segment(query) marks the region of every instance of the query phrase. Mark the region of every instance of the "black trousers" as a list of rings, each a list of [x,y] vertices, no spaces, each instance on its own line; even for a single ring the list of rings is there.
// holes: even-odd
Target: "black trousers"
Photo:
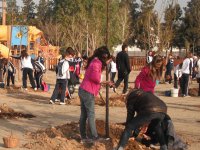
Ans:
[[[43,73],[41,72],[35,72],[35,76],[36,84],[38,89],[41,88],[42,81]]]
[[[57,79],[56,82],[55,87],[53,93],[51,97],[51,101],[52,99],[55,103],[55,99],[57,99],[59,93],[60,87],[61,89],[61,96],[60,101],[63,102],[65,101],[66,89],[66,85],[67,87],[68,83],[67,79]]]
[[[111,80],[114,84],[115,75],[116,77],[116,72],[111,72],[110,75],[110,82]]]
[[[188,90],[189,78],[189,74],[182,74],[181,80],[181,84],[179,85],[181,85],[181,89],[182,95],[188,95]]]
[[[132,131],[134,131],[138,129],[147,123],[150,123],[153,119],[155,122],[155,131],[157,136],[159,140],[160,146],[166,145],[166,142],[163,129],[162,129],[161,125],[160,125],[163,120],[165,116],[165,114],[164,113],[154,112],[148,112],[150,113],[143,114],[139,114],[135,117],[133,117],[130,121],[126,123],[126,126],[122,134],[119,142],[118,147],[125,147],[127,143],[129,138],[131,137],[132,133]]]
[[[177,90],[178,86],[178,79],[175,73],[174,75],[174,88],[176,88]]]
[[[30,83],[32,87],[33,88],[37,87],[35,86],[35,82],[33,76],[33,70],[30,68],[23,68],[23,74],[22,78],[23,82],[23,88],[27,88],[27,74],[29,77]]]
[[[10,78],[13,85],[15,84],[15,77],[13,72],[10,72],[8,69],[7,82],[7,86],[11,85],[10,84]]]
[[[116,89],[124,79],[124,84],[123,93],[126,93],[128,89],[128,84],[129,74],[128,74],[123,77],[119,77],[118,75],[118,80],[116,81],[115,85]]]

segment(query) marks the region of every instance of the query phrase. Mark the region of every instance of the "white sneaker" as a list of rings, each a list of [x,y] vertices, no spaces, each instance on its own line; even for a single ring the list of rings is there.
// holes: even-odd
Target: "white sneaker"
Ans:
[[[37,88],[34,88],[34,91],[37,91]]]
[[[53,100],[51,100],[50,99],[49,104],[55,104]]]
[[[60,105],[66,105],[66,103],[64,102],[60,102]]]
[[[60,100],[56,99],[55,98],[55,102],[60,102]]]

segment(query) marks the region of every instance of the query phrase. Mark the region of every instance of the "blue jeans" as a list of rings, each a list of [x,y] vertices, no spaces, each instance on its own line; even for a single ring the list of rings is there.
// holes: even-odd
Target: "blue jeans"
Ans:
[[[66,87],[68,84],[67,79],[57,79],[56,82],[55,87],[53,93],[51,97],[51,101],[52,99],[55,103],[55,99],[59,98],[58,97],[59,92],[59,88],[61,88],[61,96],[60,100],[61,102],[65,102],[66,91]]]
[[[80,134],[82,139],[87,138],[86,131],[86,122],[88,118],[88,123],[90,128],[90,132],[92,137],[90,138],[97,138],[98,136],[96,128],[95,117],[95,113],[94,109],[95,101],[94,95],[80,88],[79,87],[79,91],[78,93],[80,98],[81,106],[80,124]]]
[[[156,125],[157,129],[157,131],[155,131],[158,137],[159,141],[159,142],[161,146],[167,144],[165,143],[164,132],[162,130],[162,126],[161,128],[160,124],[163,120],[165,116],[165,114],[163,113],[158,113],[154,112],[156,113],[140,114],[138,114],[138,115],[128,122],[127,123],[125,128],[121,136],[120,141],[118,147],[125,147],[128,141],[132,134],[132,131],[136,131],[135,130],[140,128],[141,127],[146,123],[150,123],[152,120],[156,119],[157,121]]]

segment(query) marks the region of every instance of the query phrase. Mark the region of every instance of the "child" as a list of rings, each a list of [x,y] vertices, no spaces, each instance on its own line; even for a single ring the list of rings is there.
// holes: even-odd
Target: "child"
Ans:
[[[9,61],[7,65],[7,70],[8,68],[7,74],[8,72],[7,77],[7,87],[11,86],[10,85],[10,78],[13,86],[15,85],[15,79],[16,69],[11,61]]]
[[[181,68],[182,70],[182,64],[184,63],[181,63],[177,65],[174,69],[174,88],[176,88],[177,90],[178,86],[178,82],[182,75]]]
[[[74,50],[70,47],[68,47],[65,52],[64,57],[64,59],[60,60],[59,64],[58,65],[56,77],[57,78],[55,87],[49,103],[52,104],[54,104],[56,99],[57,99],[59,92],[59,88],[61,88],[61,92],[60,105],[65,105],[65,100],[66,88],[68,84],[68,82],[67,82],[70,77],[69,70],[69,64],[68,60],[74,56]]]

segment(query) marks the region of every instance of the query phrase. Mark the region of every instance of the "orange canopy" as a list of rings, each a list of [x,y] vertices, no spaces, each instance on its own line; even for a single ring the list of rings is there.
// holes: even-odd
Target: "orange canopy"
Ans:
[[[9,56],[9,48],[2,44],[0,44],[0,56],[1,54],[4,58],[8,58]]]
[[[0,41],[7,41],[8,39],[8,26],[4,25],[0,25]]]

